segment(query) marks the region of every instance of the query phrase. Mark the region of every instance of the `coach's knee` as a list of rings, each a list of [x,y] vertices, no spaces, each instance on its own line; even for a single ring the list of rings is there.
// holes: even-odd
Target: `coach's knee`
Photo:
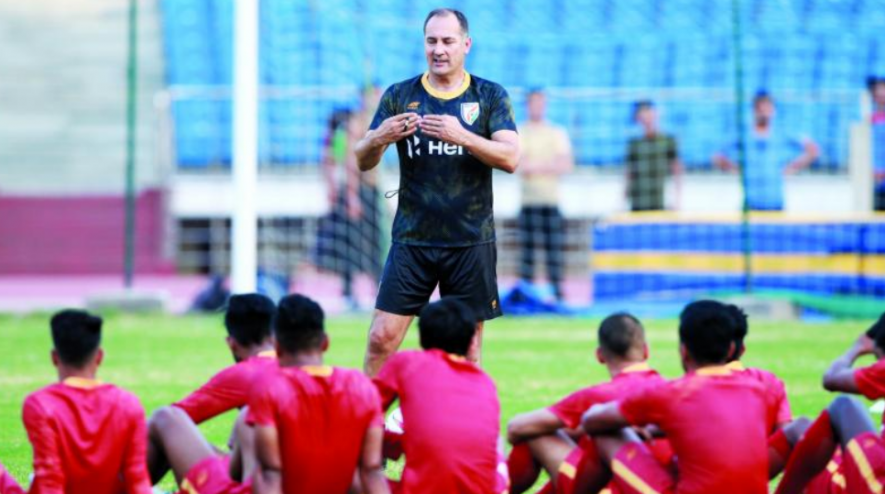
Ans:
[[[368,339],[368,349],[370,353],[384,355],[392,353],[396,350],[397,344],[399,339],[399,335],[396,329],[387,325],[382,324],[374,326],[370,329],[370,333]]]

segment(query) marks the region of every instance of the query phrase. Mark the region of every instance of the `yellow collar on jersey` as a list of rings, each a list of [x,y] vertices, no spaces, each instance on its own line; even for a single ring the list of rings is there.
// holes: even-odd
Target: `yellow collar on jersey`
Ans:
[[[99,386],[103,383],[96,379],[90,379],[78,377],[70,377],[63,380],[62,383],[67,386],[80,389],[92,389]]]
[[[333,373],[333,367],[326,365],[304,365],[306,366],[301,366],[301,370],[311,376],[316,377],[330,377]]]
[[[696,371],[696,375],[703,376],[727,376],[732,374],[732,370],[726,365],[719,365],[715,366],[710,366],[701,368]]]
[[[638,363],[628,366],[621,370],[621,373],[630,373],[650,371],[651,367],[647,363],[643,362],[642,363]]]
[[[267,350],[265,351],[260,352],[255,356],[259,357],[264,358],[277,358],[277,354],[275,350]]]
[[[433,97],[444,100],[449,100],[457,98],[466,92],[470,85],[471,81],[471,76],[465,69],[464,76],[461,86],[452,91],[441,91],[431,86],[429,78],[430,72],[425,72],[421,79],[422,84],[425,90]]]
[[[741,361],[737,360],[736,360],[724,365],[728,368],[735,371],[742,371],[746,370]]]

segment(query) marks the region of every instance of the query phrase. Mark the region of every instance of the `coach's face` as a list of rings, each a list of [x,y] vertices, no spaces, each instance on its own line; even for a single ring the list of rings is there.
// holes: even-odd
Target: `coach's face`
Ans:
[[[444,77],[456,77],[463,71],[465,58],[470,49],[472,42],[470,37],[463,32],[457,19],[454,15],[439,15],[431,18],[427,23],[425,30],[425,53],[430,72],[434,75]]]

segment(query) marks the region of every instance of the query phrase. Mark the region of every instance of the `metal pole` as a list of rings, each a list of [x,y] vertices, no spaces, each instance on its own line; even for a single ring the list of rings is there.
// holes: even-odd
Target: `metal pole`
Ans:
[[[129,0],[128,33],[127,99],[126,125],[125,190],[124,267],[124,286],[128,289],[132,287],[134,272],[135,242],[135,212],[136,202],[135,179],[135,170],[137,103],[136,97],[137,87],[138,60],[137,53],[138,19],[138,0]]]
[[[232,220],[232,265],[231,288],[233,293],[255,292],[257,283],[257,213],[255,199],[257,176],[258,140],[258,39],[259,17],[258,0],[235,0],[234,5],[234,22],[233,127],[233,162],[234,208]]]
[[[753,289],[752,256],[752,244],[750,224],[750,211],[747,194],[749,185],[747,182],[745,100],[743,58],[743,30],[741,6],[741,0],[732,0],[732,15],[735,87],[735,112],[737,131],[737,162],[741,175],[741,187],[743,199],[741,223],[742,243],[745,281],[744,288],[746,293],[751,293]]]

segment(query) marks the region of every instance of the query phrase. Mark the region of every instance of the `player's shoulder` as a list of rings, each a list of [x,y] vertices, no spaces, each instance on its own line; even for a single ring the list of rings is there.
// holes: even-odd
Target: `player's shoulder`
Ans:
[[[344,389],[348,392],[358,394],[375,401],[379,400],[376,386],[371,379],[359,370],[341,367],[334,367],[333,375],[336,381],[341,384]]]
[[[338,380],[360,386],[373,386],[371,379],[368,377],[361,371],[354,369],[335,366],[337,367],[332,367],[333,376]]]

